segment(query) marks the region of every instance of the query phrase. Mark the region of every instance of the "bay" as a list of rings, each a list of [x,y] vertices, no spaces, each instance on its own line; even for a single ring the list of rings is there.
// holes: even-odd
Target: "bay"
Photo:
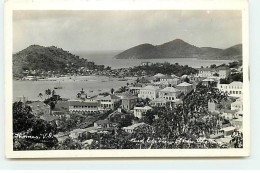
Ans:
[[[82,58],[87,59],[94,62],[99,65],[102,65],[109,66],[113,69],[123,68],[127,68],[137,66],[141,64],[142,62],[161,63],[168,62],[172,64],[178,63],[181,65],[187,65],[194,68],[200,68],[201,66],[205,67],[209,66],[213,64],[220,65],[224,63],[228,64],[228,63],[233,61],[231,60],[208,60],[193,58],[173,58],[153,59],[117,59],[113,57],[117,55],[117,54],[121,52],[122,51],[99,51],[101,52],[92,51],[85,52],[81,51],[83,52],[72,52]]]

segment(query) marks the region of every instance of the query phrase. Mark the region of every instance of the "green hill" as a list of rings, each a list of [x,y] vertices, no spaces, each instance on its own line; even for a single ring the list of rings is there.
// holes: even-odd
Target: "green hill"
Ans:
[[[31,45],[25,49],[15,54],[13,54],[13,74],[15,77],[19,77],[24,70],[34,70],[53,71],[62,72],[60,73],[66,72],[66,69],[69,65],[69,67],[78,68],[84,66],[88,64],[86,59],[80,59],[79,56],[74,55],[60,48],[58,48],[54,46],[49,47],[45,47],[37,45]]]

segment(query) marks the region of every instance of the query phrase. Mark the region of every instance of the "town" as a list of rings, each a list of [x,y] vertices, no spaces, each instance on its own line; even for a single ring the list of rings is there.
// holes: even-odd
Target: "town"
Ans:
[[[153,64],[149,62],[143,62],[139,67],[111,70],[111,68],[90,70],[78,69],[77,75],[102,75],[114,77],[122,77],[133,76],[137,77],[134,83],[128,83],[117,90],[111,88],[111,92],[100,93],[94,96],[89,96],[82,85],[82,90],[74,92],[78,99],[63,98],[64,96],[57,95],[54,90],[46,88],[44,101],[31,101],[22,96],[19,102],[13,103],[14,113],[14,150],[47,149],[69,150],[76,149],[156,149],[165,148],[169,149],[192,148],[243,148],[243,142],[243,73],[242,62],[234,62],[227,65],[204,67],[193,70],[192,69],[175,71],[169,70],[163,70],[163,64]],[[47,76],[37,76],[38,71],[25,71],[24,80],[43,79]],[[59,77],[61,76],[48,71],[49,77]],[[158,69],[151,72],[149,68]],[[22,136],[31,136],[31,138],[23,138]],[[18,116],[28,114],[23,118]],[[37,136],[41,139],[36,139],[32,136]],[[40,127],[45,126],[45,131]],[[171,68],[171,64],[166,64]]]

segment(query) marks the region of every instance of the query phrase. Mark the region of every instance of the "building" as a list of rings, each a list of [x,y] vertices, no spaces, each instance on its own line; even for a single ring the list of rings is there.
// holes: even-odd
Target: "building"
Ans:
[[[219,76],[217,76],[221,79],[225,79],[229,77],[231,72],[231,69],[228,67],[219,67],[216,69]]]
[[[181,94],[181,91],[180,90],[173,87],[167,87],[159,91],[159,98],[163,98],[171,101],[177,99],[180,94]]]
[[[141,62],[140,66],[149,66],[153,64],[150,62]]]
[[[113,123],[108,120],[99,120],[95,122],[94,123],[94,127],[99,128],[99,129],[102,128],[106,129],[107,128],[112,128],[113,127]]]
[[[161,73],[156,73],[158,74],[154,75],[155,78],[159,78],[160,80],[160,78],[165,76],[165,75]]]
[[[233,81],[232,83],[228,84],[219,84],[218,83],[217,88],[220,90],[224,92],[226,92],[230,95],[229,96],[237,97],[241,97],[243,93],[243,83],[239,81]]]
[[[168,100],[164,98],[156,98],[156,99],[151,101],[150,104],[152,107],[164,107],[172,105],[170,104],[172,103]]]
[[[193,85],[189,83],[185,82],[182,83],[176,86],[176,88],[185,94],[185,95],[189,93],[193,90]]]
[[[156,86],[147,85],[149,86],[146,86],[140,89],[140,94],[139,92],[138,97],[145,99],[148,98],[151,100],[153,100],[159,97],[158,96],[158,95],[160,88]]]
[[[160,82],[167,82],[169,87],[169,84],[171,86],[175,86],[181,83],[181,80],[179,78],[168,75],[166,75],[161,77],[160,78]]]
[[[70,100],[69,103],[69,112],[72,114],[91,114],[96,113],[100,110],[98,110],[99,102],[95,101],[97,102],[90,102],[75,100],[76,101]]]
[[[101,96],[96,98],[97,102],[98,100],[100,104],[100,109],[109,109],[113,110],[117,108],[120,104],[120,98],[114,95],[109,95],[107,96]]]
[[[138,128],[146,125],[146,124],[142,122],[143,123],[138,123],[131,125],[127,127],[123,127],[123,130],[128,133],[132,133]]]
[[[50,108],[51,107],[43,102],[33,102],[29,104],[26,104],[31,107],[32,111],[32,113],[36,116],[46,115],[50,115],[51,111]]]
[[[216,72],[216,70],[215,69],[207,68],[199,68],[198,71],[197,76],[200,77],[213,77],[213,76]]]
[[[140,118],[138,119],[142,118],[142,114],[148,112],[146,111],[152,110],[152,107],[148,106],[143,106],[145,107],[134,107],[134,116]]]
[[[124,93],[121,98],[122,102],[121,107],[122,105],[122,109],[127,110],[132,110],[136,104],[137,100],[137,97],[132,95],[131,93]]]
[[[202,85],[207,86],[212,86],[213,83],[214,85],[215,81],[216,80],[209,78],[205,78],[207,79],[202,80]]]
[[[136,95],[139,94],[142,87],[132,86],[130,88],[129,86],[129,90],[132,94]]]
[[[239,98],[235,101],[236,102],[231,103],[231,110],[234,110],[238,112],[236,112],[237,116],[236,114],[237,118],[239,116],[243,116],[243,98],[241,97]]]
[[[57,101],[54,108],[52,109],[51,113],[53,116],[64,117],[69,117],[69,112],[70,114],[69,109],[69,101]]]
[[[198,71],[197,76],[202,77],[213,78],[224,79],[228,78],[231,72],[230,68],[228,67],[219,67],[217,68],[199,68]]]

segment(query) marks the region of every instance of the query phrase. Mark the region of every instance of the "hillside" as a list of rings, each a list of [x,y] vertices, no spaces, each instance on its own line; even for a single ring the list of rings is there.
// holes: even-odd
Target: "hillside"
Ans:
[[[57,71],[62,73],[65,72],[67,66],[73,66],[74,68],[78,68],[86,65],[88,61],[84,59],[80,59],[79,57],[72,54],[60,48],[58,48],[54,46],[49,47],[45,47],[37,45],[31,45],[25,49],[13,55],[13,75],[17,77],[19,77],[24,70],[34,70],[53,71]]]
[[[159,45],[145,44],[139,45],[132,48],[126,50],[115,56],[115,58],[120,59],[144,59],[177,58],[192,58],[213,59],[231,59],[239,57],[241,58],[242,56],[242,44],[238,45],[225,49],[221,49],[208,47],[204,47],[200,48],[190,44],[180,39],[175,39],[175,40]]]

